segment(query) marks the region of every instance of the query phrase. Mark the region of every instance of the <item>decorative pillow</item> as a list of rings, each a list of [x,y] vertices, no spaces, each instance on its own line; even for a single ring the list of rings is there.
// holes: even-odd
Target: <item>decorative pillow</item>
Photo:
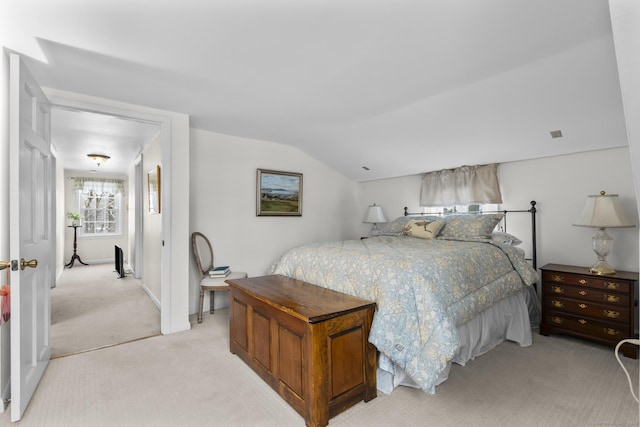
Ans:
[[[438,234],[442,227],[444,223],[440,220],[432,221],[421,221],[411,220],[406,224],[402,233],[404,235],[427,239],[434,239]]]
[[[403,216],[399,217],[392,221],[386,224],[380,231],[379,235],[401,235],[405,227],[409,221],[431,221],[440,220],[442,217],[430,215],[432,216]]]
[[[508,233],[504,232],[494,231],[491,237],[494,241],[508,245],[515,246],[519,245],[523,242],[516,237]]]
[[[440,233],[439,238],[466,239],[487,239],[491,238],[494,228],[500,221],[505,214],[472,214],[470,215],[452,215],[444,217],[444,226]]]

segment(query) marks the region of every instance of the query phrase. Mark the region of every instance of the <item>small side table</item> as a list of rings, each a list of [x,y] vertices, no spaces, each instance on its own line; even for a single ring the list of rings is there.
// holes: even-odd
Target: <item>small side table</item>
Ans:
[[[75,261],[76,260],[82,264],[85,265],[89,265],[82,261],[80,257],[77,253],[77,230],[80,226],[75,225],[77,226],[67,226],[71,228],[74,228],[74,235],[73,250],[73,254],[69,263],[65,264],[65,267],[72,268]]]

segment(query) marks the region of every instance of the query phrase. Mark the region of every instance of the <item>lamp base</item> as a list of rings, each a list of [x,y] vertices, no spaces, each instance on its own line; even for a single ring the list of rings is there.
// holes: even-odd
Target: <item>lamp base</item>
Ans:
[[[597,256],[598,260],[589,270],[591,274],[602,275],[613,275],[617,272],[607,264],[606,258],[613,246],[613,238],[608,235],[605,228],[599,228],[598,232],[592,237],[592,247]]]
[[[600,260],[590,268],[589,271],[591,274],[600,275],[615,275],[616,271],[607,264],[605,260]]]

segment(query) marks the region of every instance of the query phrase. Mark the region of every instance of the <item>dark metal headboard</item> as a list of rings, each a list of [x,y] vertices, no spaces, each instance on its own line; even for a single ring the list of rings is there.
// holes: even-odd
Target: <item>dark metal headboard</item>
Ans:
[[[503,223],[506,232],[507,216],[508,213],[524,213],[526,212],[531,214],[532,251],[532,259],[531,259],[533,268],[537,270],[537,253],[536,230],[536,201],[530,201],[531,208],[526,210],[512,210],[490,211],[484,211],[475,213],[462,213],[472,215],[494,213],[500,213],[504,214]],[[443,216],[447,214],[441,213],[426,213],[422,212],[416,213],[412,213],[408,212],[408,208],[404,206],[404,216],[411,216],[416,215],[425,216],[438,215]]]

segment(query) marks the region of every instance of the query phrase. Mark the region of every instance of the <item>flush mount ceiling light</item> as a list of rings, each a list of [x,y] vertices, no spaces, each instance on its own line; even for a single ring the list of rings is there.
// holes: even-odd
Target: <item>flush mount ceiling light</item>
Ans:
[[[109,159],[110,159],[110,156],[105,155],[101,154],[88,154],[87,156],[93,160],[97,165],[98,167]]]

